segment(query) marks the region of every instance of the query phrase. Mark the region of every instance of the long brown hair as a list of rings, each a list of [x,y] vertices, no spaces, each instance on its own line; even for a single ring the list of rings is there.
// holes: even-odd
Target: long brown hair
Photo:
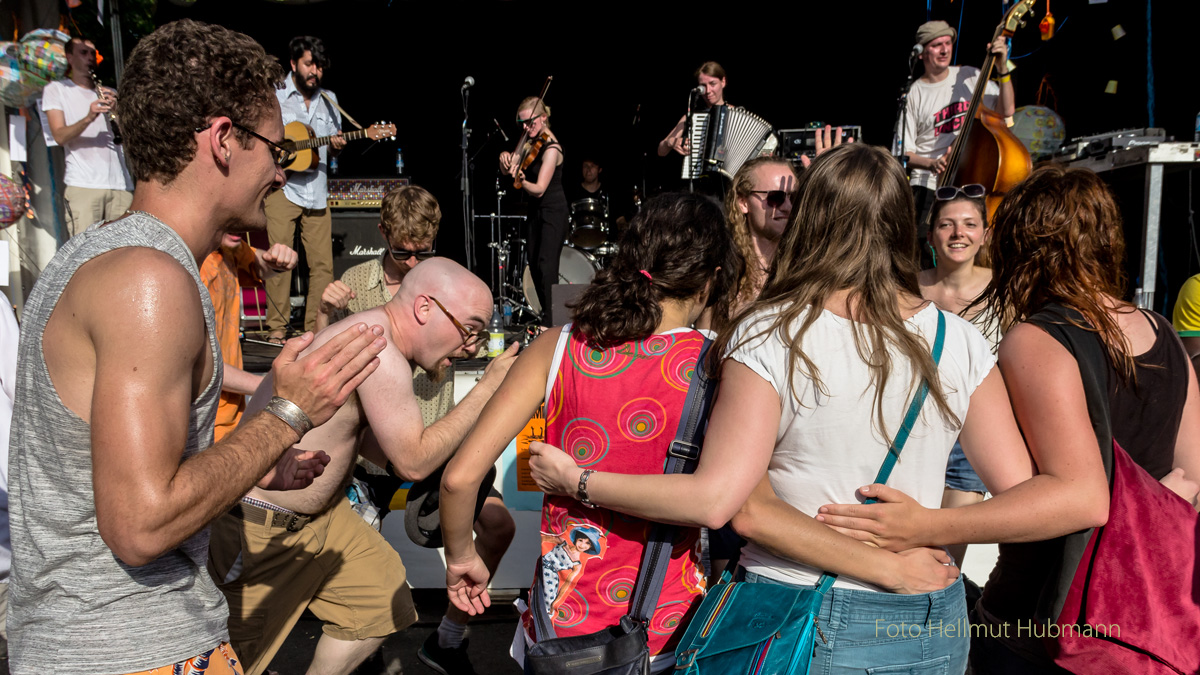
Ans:
[[[790,162],[782,159],[768,157],[754,158],[742,165],[733,178],[732,184],[725,197],[725,211],[734,245],[743,260],[743,271],[738,280],[736,291],[736,303],[748,303],[754,299],[756,288],[764,279],[767,273],[758,265],[757,254],[753,245],[747,214],[742,211],[739,200],[749,198],[754,186],[754,173],[760,166],[777,165],[792,168]]]
[[[738,322],[761,311],[763,319],[753,325],[766,327],[741,339],[737,347],[777,330],[790,352],[788,387],[799,402],[793,379],[797,372],[811,379],[818,391],[826,392],[816,365],[801,348],[803,337],[821,313],[827,300],[837,291],[850,290],[849,304],[854,312],[853,335],[856,351],[870,369],[875,392],[873,408],[877,430],[888,437],[881,403],[893,366],[890,346],[915,365],[908,391],[914,391],[921,377],[929,383],[932,398],[945,419],[961,424],[947,403],[930,350],[930,344],[907,329],[896,299],[903,293],[920,300],[916,254],[916,221],[913,197],[900,165],[884,150],[863,144],[846,144],[822,154],[799,178],[797,199],[765,285],[757,300],[739,314]],[[714,353],[728,354],[729,334],[720,337]]]
[[[1131,306],[1121,300],[1126,290],[1125,251],[1121,213],[1110,190],[1098,176],[1089,170],[1046,166],[1035,171],[1005,196],[995,215],[990,246],[994,280],[974,304],[986,302],[1005,322],[1005,328],[1024,320],[1053,302],[1078,310],[1087,324],[1078,326],[1098,333],[1118,374],[1127,382],[1133,378],[1134,363],[1129,342],[1107,310],[1104,295],[1118,300],[1118,308]]]

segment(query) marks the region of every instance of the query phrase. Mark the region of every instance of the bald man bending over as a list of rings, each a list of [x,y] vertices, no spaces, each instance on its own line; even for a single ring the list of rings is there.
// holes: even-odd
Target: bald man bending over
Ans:
[[[383,537],[352,510],[343,491],[355,464],[358,441],[369,434],[375,441],[361,443],[368,458],[382,466],[390,461],[396,473],[414,482],[427,476],[451,458],[515,359],[516,344],[489,365],[480,381],[448,415],[426,428],[412,388],[413,365],[419,365],[438,380],[457,358],[473,357],[480,344],[479,334],[492,314],[492,297],[486,285],[468,270],[445,258],[433,258],[414,267],[406,276],[397,294],[388,303],[333,324],[317,335],[310,350],[342,331],[347,321],[381,324],[387,341],[378,368],[328,422],[310,431],[296,447],[325,451],[332,459],[322,475],[307,488],[286,493],[252,489],[239,505],[213,525],[208,569],[229,602],[231,640],[249,675],[262,674],[306,607],[325,622],[308,674],[341,674],[351,672],[390,635],[412,624],[417,617],[400,558]],[[268,397],[272,383],[268,374],[252,401],[246,417]]]

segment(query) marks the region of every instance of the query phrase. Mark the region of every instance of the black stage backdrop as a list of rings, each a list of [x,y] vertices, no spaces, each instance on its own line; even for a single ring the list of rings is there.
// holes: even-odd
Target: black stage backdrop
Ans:
[[[304,33],[322,38],[333,63],[324,80],[358,122],[393,121],[400,128],[397,143],[354,142],[340,155],[340,176],[394,176],[396,146],[403,148],[407,174],[438,197],[444,214],[438,252],[464,260],[460,183],[462,106],[459,87],[468,74],[477,80],[470,94],[471,155],[476,155],[472,183],[477,215],[496,209],[496,153],[513,145],[489,135],[497,119],[515,143],[515,107],[523,97],[537,94],[547,74],[555,77],[547,98],[554,128],[566,151],[565,180],[578,181],[579,164],[585,155],[597,156],[605,167],[603,182],[618,197],[644,181],[650,194],[679,187],[680,157],[657,158],[654,147],[683,113],[696,66],[707,60],[718,60],[728,72],[727,99],[765,118],[777,128],[796,128],[814,121],[862,125],[866,142],[890,144],[898,90],[903,83],[916,27],[930,16],[961,28],[956,64],[979,65],[1004,8],[1000,0],[868,0],[828,3],[476,2],[421,3],[402,0],[335,0],[310,4],[284,4],[247,0],[200,0],[186,8],[160,1],[155,18],[158,24],[185,17],[216,23],[250,34],[286,63],[289,38]],[[1047,7],[1039,0],[1032,20],[1012,39],[1018,106],[1035,103],[1042,77],[1048,74],[1070,137],[1150,124],[1150,75],[1152,71],[1154,124],[1181,140],[1191,140],[1199,99],[1190,49],[1200,14],[1200,2],[1053,0],[1051,7],[1058,25],[1055,39],[1043,43],[1037,26]],[[1180,251],[1188,251],[1186,208],[1188,189],[1168,184],[1163,233],[1183,232]],[[1200,265],[1190,253],[1169,267],[1171,292]],[[476,271],[487,280],[489,226],[485,221],[476,227],[479,250]],[[503,212],[520,213],[519,199],[508,184]],[[1116,94],[1104,92],[1110,80],[1117,83]],[[1147,49],[1147,26],[1152,30],[1152,52]],[[1114,41],[1116,25],[1126,34]],[[1140,203],[1140,192],[1125,199]]]

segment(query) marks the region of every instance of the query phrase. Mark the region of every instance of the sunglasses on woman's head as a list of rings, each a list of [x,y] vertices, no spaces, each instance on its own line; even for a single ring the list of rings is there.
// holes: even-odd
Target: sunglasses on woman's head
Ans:
[[[794,204],[799,192],[787,192],[783,190],[751,190],[750,194],[760,194],[765,195],[764,200],[766,204],[774,208],[780,208],[789,197]]]
[[[960,187],[954,186],[944,186],[936,189],[935,196],[938,201],[949,201],[955,199],[960,194],[968,198],[977,199],[985,197],[987,193],[987,189],[982,184],[969,184]]]

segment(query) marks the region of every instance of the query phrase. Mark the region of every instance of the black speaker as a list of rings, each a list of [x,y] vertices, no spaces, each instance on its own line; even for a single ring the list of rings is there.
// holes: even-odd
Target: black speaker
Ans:
[[[339,279],[348,268],[380,256],[386,249],[386,243],[378,227],[380,220],[380,211],[376,209],[332,211],[332,222],[331,226],[334,280]]]
[[[554,284],[551,288],[551,309],[550,313],[551,325],[562,325],[572,320],[572,311],[566,307],[567,303],[576,301],[591,284]]]

